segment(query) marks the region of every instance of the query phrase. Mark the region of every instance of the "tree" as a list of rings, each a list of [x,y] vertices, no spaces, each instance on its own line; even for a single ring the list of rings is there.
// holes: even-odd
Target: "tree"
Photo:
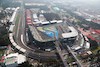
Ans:
[[[93,50],[97,48],[98,47],[98,43],[96,41],[92,40],[89,38],[90,43],[91,45],[90,44],[90,49]]]
[[[8,46],[6,45],[10,44],[9,37],[8,39],[8,34],[6,28],[7,27],[0,27],[0,46]]]

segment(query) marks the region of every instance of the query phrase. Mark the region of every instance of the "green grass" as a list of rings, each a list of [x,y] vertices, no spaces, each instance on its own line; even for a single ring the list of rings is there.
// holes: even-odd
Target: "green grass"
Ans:
[[[81,56],[79,55],[76,56],[78,57],[76,58],[81,59]]]
[[[0,50],[0,60],[1,58],[4,54],[4,50]]]
[[[96,54],[99,49],[100,51],[100,45],[97,49],[93,50],[90,50],[94,53],[92,54]]]
[[[72,62],[76,60],[72,57],[68,57],[67,59],[68,63],[71,63]]]

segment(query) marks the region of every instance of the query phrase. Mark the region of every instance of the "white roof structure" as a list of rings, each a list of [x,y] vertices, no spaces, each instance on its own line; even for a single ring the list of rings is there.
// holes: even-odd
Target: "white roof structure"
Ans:
[[[74,29],[76,28],[72,27],[68,26],[68,28],[72,31],[68,33],[62,33],[62,37],[64,38],[68,38],[77,36],[78,34],[78,32]]]
[[[6,10],[10,10],[12,8],[9,7],[7,8],[6,9]]]
[[[19,51],[21,48],[21,47],[17,45],[16,46],[16,47]]]
[[[12,42],[13,46],[17,46],[17,45],[14,41],[13,44]]]
[[[88,42],[86,42],[85,48],[89,49],[90,47],[90,43]]]
[[[13,22],[15,18],[17,12],[19,8],[20,7],[17,7],[14,12],[9,22]]]
[[[19,50],[25,53],[26,51],[26,50],[22,48]]]
[[[10,22],[13,22],[14,18],[15,18],[16,12],[14,12],[10,20]]]
[[[42,21],[38,21],[35,23],[42,23]]]
[[[14,35],[11,33],[10,32],[9,37],[12,37]]]
[[[9,31],[13,32],[14,26],[16,25],[10,25]]]
[[[51,51],[51,49],[45,49],[45,51]]]
[[[37,14],[33,14],[33,18],[36,19],[37,17],[38,19]]]
[[[58,20],[57,23],[62,23],[63,21],[62,20]]]
[[[79,46],[73,49],[77,50],[81,49],[81,47]]]
[[[15,10],[17,8],[12,8],[12,10]]]
[[[56,23],[58,21],[56,20],[53,20],[49,22],[53,23]]]
[[[26,57],[24,55],[20,54],[19,53],[17,61],[19,65],[20,64],[26,61]]]
[[[14,43],[14,41],[12,37],[10,37],[11,44],[12,43]]]
[[[35,22],[39,22],[39,20],[38,19],[34,19]]]
[[[86,21],[91,21],[91,19],[86,19]]]
[[[24,55],[16,53],[12,53],[14,54],[10,54],[6,56],[5,55],[5,60],[4,61],[6,66],[9,67],[15,67],[19,65],[17,64],[20,64],[26,61],[26,57]]]
[[[15,54],[10,54],[5,57],[5,59],[13,56],[18,56],[18,53],[13,53]]]
[[[51,22],[47,21],[45,22],[41,22],[41,24],[49,24]]]

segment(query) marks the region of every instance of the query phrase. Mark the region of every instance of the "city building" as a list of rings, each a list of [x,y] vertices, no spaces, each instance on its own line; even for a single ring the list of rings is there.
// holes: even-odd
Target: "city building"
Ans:
[[[26,61],[26,57],[24,55],[16,53],[11,53],[13,54],[9,54],[6,56],[4,56],[4,62],[3,62],[6,67],[15,67],[19,65],[17,64],[20,64]]]
[[[80,30],[82,34],[86,36],[92,40],[96,41],[98,44],[99,46],[100,42],[100,30],[98,29],[94,29],[90,28],[89,30],[83,30],[83,28],[79,28],[79,30]]]

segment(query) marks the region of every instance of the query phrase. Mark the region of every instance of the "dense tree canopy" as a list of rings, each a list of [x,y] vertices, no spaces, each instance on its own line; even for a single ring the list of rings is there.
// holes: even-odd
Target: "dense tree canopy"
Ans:
[[[8,34],[6,28],[4,27],[0,27],[0,46],[7,46],[10,42],[8,38]]]
[[[10,42],[8,37],[7,28],[6,30],[6,25],[2,26],[0,26],[0,46],[7,46]],[[14,1],[17,1],[15,0],[0,0],[0,7],[2,7],[4,9],[8,7],[15,7],[20,6],[20,3]],[[3,10],[0,14],[0,19],[2,19],[6,16],[4,11]],[[1,23],[1,22],[0,21],[0,23]]]

